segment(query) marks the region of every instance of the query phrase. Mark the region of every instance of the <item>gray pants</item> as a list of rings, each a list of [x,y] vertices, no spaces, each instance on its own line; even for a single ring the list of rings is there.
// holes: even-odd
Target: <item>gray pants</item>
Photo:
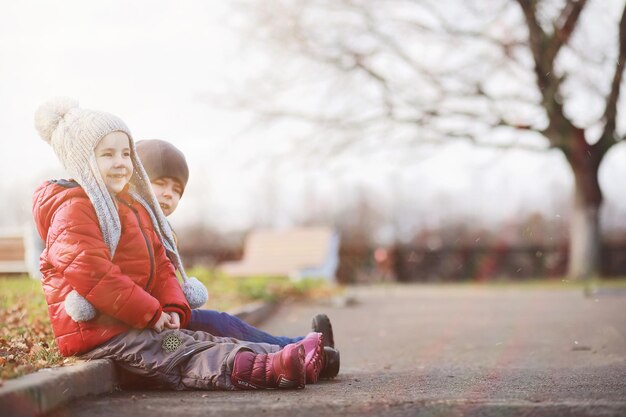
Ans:
[[[246,342],[231,338],[217,337],[205,332],[180,329],[182,330],[166,330],[160,333],[150,330],[133,330],[117,336],[82,356],[81,359],[99,359],[104,358],[113,360],[117,365],[134,374],[155,379],[170,389],[180,390],[193,389],[211,390],[215,389],[228,390],[235,389],[230,379],[234,357],[242,349],[260,353],[272,353],[281,350],[279,346],[260,343]]]

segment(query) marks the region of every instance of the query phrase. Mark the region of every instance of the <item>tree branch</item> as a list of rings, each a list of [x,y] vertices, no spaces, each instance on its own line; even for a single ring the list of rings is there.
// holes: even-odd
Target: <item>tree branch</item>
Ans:
[[[554,25],[554,33],[550,40],[550,44],[548,60],[553,61],[563,45],[567,44],[576,26],[579,17],[588,0],[569,0]]]
[[[625,5],[619,25],[619,50],[610,92],[606,100],[606,105],[604,114],[605,126],[601,139],[594,145],[599,147],[604,153],[620,139],[615,138],[616,123],[617,107],[626,59],[626,7]]]
[[[367,74],[371,78],[377,82],[381,86],[382,91],[384,106],[388,115],[392,116],[395,112],[395,107],[393,101],[391,97],[391,92],[390,87],[386,78],[381,74],[366,63],[366,57],[354,54],[354,58],[355,62],[355,67],[359,68]]]
[[[495,149],[504,150],[517,149],[536,152],[545,152],[551,149],[550,148],[517,143],[518,144],[506,144],[492,143],[480,141],[477,141],[475,137],[463,133],[453,132],[445,132],[445,141],[439,140],[419,140],[419,144],[445,144],[450,140],[455,140],[468,142],[475,146],[488,149]]]
[[[563,44],[569,39],[586,0],[569,0],[561,14],[562,25],[552,36],[548,36],[542,28],[537,20],[536,0],[517,0],[525,16],[529,33],[529,44],[534,60],[534,69],[537,80],[537,85],[542,95],[542,105],[548,116],[549,124],[544,133],[553,146],[564,150],[568,147],[564,141],[567,136],[567,132],[573,132],[576,128],[564,114],[561,95],[559,90],[564,77],[553,73],[556,54]],[[570,27],[569,32],[564,26]]]
[[[497,121],[490,126],[494,127],[506,127],[521,131],[527,131],[537,133],[543,136],[547,136],[545,130],[538,129],[529,124],[519,124],[512,123],[507,120],[503,117],[500,117]]]
[[[516,0],[522,9],[527,25],[529,37],[529,45],[534,59],[535,67],[535,71],[538,77],[539,87],[542,89],[547,86],[546,79],[543,75],[551,71],[551,68],[544,68],[543,54],[543,50],[542,46],[546,44],[546,35],[536,19],[535,12],[536,14],[535,1],[533,0]]]
[[[374,18],[370,12],[364,8],[361,8],[360,11],[366,21],[369,33],[373,35],[383,44],[392,50],[396,55],[403,62],[416,73],[426,78],[437,88],[440,93],[444,90],[439,79],[423,66],[418,64],[400,45],[395,39],[379,30]]]

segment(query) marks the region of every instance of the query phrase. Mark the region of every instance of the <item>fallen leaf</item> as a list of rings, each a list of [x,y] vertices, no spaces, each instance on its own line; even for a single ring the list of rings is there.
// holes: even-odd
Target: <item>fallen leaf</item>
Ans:
[[[32,346],[32,347],[30,350],[30,355],[33,356],[34,356],[43,351],[44,351],[44,348],[41,346],[36,344]]]

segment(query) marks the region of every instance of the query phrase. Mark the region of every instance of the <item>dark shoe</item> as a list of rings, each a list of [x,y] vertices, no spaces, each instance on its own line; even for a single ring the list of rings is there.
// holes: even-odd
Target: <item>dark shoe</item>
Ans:
[[[318,380],[325,365],[325,355],[323,343],[323,335],[320,333],[313,332],[308,334],[305,338],[297,343],[304,346],[305,354],[306,383],[316,383]]]
[[[305,349],[300,343],[287,345],[280,352],[265,354],[258,354],[248,351],[241,351],[235,356],[231,378],[232,383],[239,389],[266,389],[270,388],[291,389],[301,389],[305,387],[306,378],[305,361]]]
[[[339,372],[340,366],[340,355],[339,351],[330,347],[326,346],[324,347],[325,359],[325,365],[320,373],[319,378],[326,379],[332,378],[336,377]]]
[[[327,346],[333,348],[335,347],[333,331],[331,323],[327,315],[325,314],[318,314],[313,317],[312,322],[312,330],[315,332],[322,333],[324,341],[324,346]]]

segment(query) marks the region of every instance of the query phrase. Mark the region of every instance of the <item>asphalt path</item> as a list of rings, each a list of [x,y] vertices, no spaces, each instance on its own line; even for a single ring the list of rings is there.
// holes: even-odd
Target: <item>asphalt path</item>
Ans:
[[[262,328],[276,334],[297,335],[309,332],[311,317],[317,312],[325,312],[331,317],[335,330],[335,341],[341,352],[341,372],[336,379],[308,386],[302,391],[215,392],[127,391],[75,401],[53,416],[217,416],[224,417],[248,415],[263,416],[626,416],[626,292],[606,291],[585,298],[580,290],[538,287],[531,288],[470,286],[417,286],[389,285],[383,286],[348,288],[345,298],[325,303],[283,305]]]

